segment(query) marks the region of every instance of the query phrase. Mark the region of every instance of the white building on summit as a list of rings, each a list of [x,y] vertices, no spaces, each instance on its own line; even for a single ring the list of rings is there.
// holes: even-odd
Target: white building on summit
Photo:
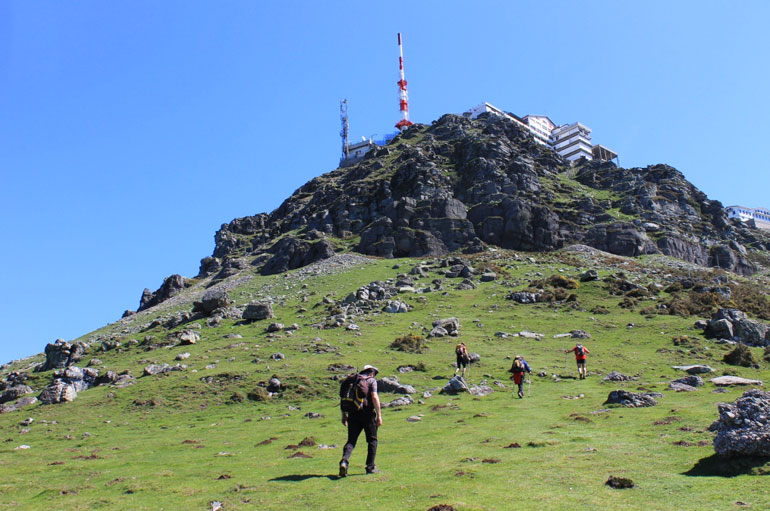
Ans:
[[[535,141],[551,148],[569,161],[575,161],[581,158],[589,160],[608,161],[614,161],[619,164],[617,153],[602,145],[591,145],[591,129],[583,124],[578,122],[557,126],[549,117],[541,115],[527,115],[521,118],[513,114],[504,111],[488,103],[483,103],[461,114],[465,117],[476,118],[484,112],[509,118],[529,131]]]
[[[749,208],[744,206],[736,205],[734,206],[729,206],[725,208],[729,218],[736,218],[745,223],[749,224],[753,223],[755,227],[766,230],[770,230],[770,210],[763,208]]]

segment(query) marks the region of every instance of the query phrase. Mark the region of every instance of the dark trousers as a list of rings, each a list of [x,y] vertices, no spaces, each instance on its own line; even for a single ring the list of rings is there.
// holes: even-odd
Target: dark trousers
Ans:
[[[375,468],[375,460],[377,448],[377,432],[378,428],[374,412],[357,412],[348,415],[348,440],[344,447],[343,452],[342,460],[348,462],[362,430],[364,431],[368,449],[366,461],[366,466],[369,470]]]

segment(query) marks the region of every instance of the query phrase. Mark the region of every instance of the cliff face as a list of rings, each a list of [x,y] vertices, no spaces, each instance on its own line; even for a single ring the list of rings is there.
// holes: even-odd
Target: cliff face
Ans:
[[[252,256],[265,274],[283,271],[329,256],[335,248],[323,235],[355,241],[356,252],[385,257],[440,255],[455,251],[476,252],[488,245],[531,251],[552,250],[568,244],[581,243],[624,256],[659,253],[744,274],[755,272],[749,251],[770,249],[769,236],[728,221],[721,204],[706,197],[677,170],[664,164],[624,170],[609,163],[587,162],[573,167],[552,151],[538,144],[509,120],[489,115],[473,120],[447,114],[431,125],[413,125],[389,144],[370,153],[361,163],[317,177],[302,186],[275,211],[234,220],[217,231],[214,257],[204,259],[201,271],[209,274],[228,266],[228,261],[245,256]]]

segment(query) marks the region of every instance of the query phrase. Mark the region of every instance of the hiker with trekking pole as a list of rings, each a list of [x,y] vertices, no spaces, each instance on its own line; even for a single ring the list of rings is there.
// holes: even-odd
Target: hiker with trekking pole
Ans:
[[[565,354],[570,352],[574,352],[575,354],[579,377],[579,379],[585,379],[587,375],[586,366],[586,354],[591,352],[587,348],[583,346],[579,343],[577,343],[576,346],[569,350],[565,350]]]
[[[462,378],[465,379],[466,368],[468,368],[468,372],[469,374],[470,357],[467,350],[465,343],[461,342],[462,343],[457,344],[455,351],[456,355],[456,365],[455,376],[457,375],[458,371],[462,371]]]
[[[525,370],[531,376],[531,368],[521,355],[516,355],[513,362],[512,366],[509,370],[512,374],[511,378],[518,387],[518,398],[524,398],[523,388],[524,374]],[[530,394],[531,392],[531,382],[530,384]]]

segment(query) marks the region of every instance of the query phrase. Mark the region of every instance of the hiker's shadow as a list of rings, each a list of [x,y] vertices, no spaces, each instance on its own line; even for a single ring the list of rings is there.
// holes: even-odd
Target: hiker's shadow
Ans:
[[[770,474],[770,457],[766,457],[752,456],[726,459],[715,454],[701,459],[689,470],[682,474],[694,477],[734,477],[739,475],[754,474]]]
[[[292,475],[287,475],[270,479],[268,481],[275,482],[298,482],[316,478],[326,478],[330,480],[336,480],[340,478],[340,477],[336,475],[320,474],[290,474]]]

